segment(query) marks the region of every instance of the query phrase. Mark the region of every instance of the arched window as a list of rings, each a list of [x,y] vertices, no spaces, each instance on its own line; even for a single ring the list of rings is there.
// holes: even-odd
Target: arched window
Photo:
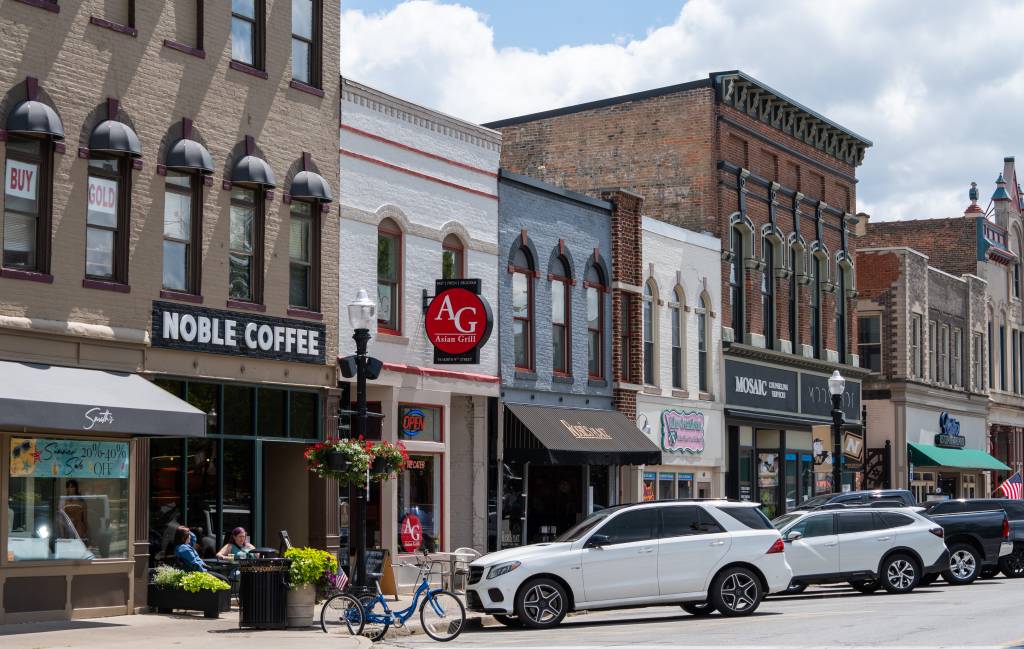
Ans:
[[[592,264],[586,272],[585,283],[587,302],[588,358],[588,373],[590,377],[599,379],[604,377],[603,341],[604,325],[604,295],[606,291],[606,284],[602,273],[598,266]]]
[[[460,238],[453,234],[449,234],[444,238],[442,246],[442,279],[460,279],[465,276],[464,255],[464,247]]]
[[[760,283],[762,322],[762,331],[766,348],[770,349],[774,348],[774,325],[775,293],[774,270],[774,247],[766,238],[762,243],[764,267],[761,274]]]
[[[797,264],[798,258],[798,253],[796,247],[791,247],[790,252],[789,305],[789,332],[793,353],[799,353],[800,349],[799,308],[799,304],[798,295],[799,291],[798,280],[798,268]]]
[[[644,384],[656,385],[656,372],[655,343],[657,308],[657,293],[653,278],[645,283],[643,295],[643,358]]]
[[[846,333],[847,329],[846,320],[846,275],[845,270],[841,267],[837,267],[836,311],[836,341],[838,353],[838,361],[841,363],[847,363],[847,338]]]
[[[401,330],[402,283],[403,273],[402,263],[403,251],[402,240],[403,234],[397,223],[389,218],[384,218],[378,226],[378,253],[377,264],[378,286],[378,329],[388,333],[399,334]]]
[[[1019,240],[1015,244],[1013,252],[1017,255],[1017,260],[1012,266],[1012,294],[1014,298],[1021,298],[1021,283],[1022,279],[1021,274],[1021,246]]]
[[[683,327],[684,319],[683,312],[685,305],[685,296],[681,286],[677,286],[674,293],[675,301],[670,310],[671,314],[671,340],[672,354],[671,358],[672,370],[672,387],[681,390],[684,386],[684,371],[683,342],[685,338]]]
[[[708,320],[710,310],[708,296],[702,295],[700,299],[700,305],[697,316],[698,374],[698,388],[700,392],[706,393],[710,392],[709,387],[709,344],[708,333],[710,329]]]
[[[166,171],[163,219],[163,248],[162,285],[165,290],[201,295],[203,211],[203,196],[204,176],[213,173],[213,163],[210,154],[202,144],[192,139],[192,121],[186,118],[181,123],[182,137],[172,144],[165,155],[164,166]]]
[[[525,246],[519,245],[514,252],[510,269],[512,276],[512,304],[514,355],[515,368],[532,371],[534,358],[533,339],[533,280],[535,268],[532,256]]]
[[[821,334],[821,311],[820,307],[821,299],[821,265],[820,258],[813,254],[811,256],[811,295],[810,304],[811,344],[815,358],[820,358],[822,345]]]
[[[569,265],[565,257],[559,256],[553,262],[550,271],[552,339],[552,368],[556,373],[569,374],[571,366],[571,345],[569,329],[570,317],[570,274]]]
[[[733,227],[730,232],[730,243],[731,259],[729,273],[729,280],[731,323],[735,341],[742,342],[744,330],[743,325],[743,236],[739,228]]]

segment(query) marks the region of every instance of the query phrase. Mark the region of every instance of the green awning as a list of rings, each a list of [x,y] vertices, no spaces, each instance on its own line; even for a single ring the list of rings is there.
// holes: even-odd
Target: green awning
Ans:
[[[908,442],[911,462],[917,467],[940,467],[1008,471],[1012,469],[984,451],[969,449],[941,448],[930,444]]]

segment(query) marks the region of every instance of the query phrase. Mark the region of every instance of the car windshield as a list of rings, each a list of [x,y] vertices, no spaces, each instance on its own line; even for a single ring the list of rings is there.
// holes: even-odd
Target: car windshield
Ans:
[[[581,538],[607,518],[608,516],[616,511],[614,508],[608,508],[594,513],[555,539],[554,542],[573,542]]]
[[[772,520],[772,524],[777,530],[781,530],[796,519],[803,515],[802,513],[795,513],[791,514],[787,514],[779,517]]]

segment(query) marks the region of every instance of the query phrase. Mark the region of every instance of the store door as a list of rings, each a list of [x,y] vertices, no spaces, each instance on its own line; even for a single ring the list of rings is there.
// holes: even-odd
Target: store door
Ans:
[[[959,480],[959,476],[955,475],[940,475],[938,482],[939,491],[945,498],[957,498],[959,494],[959,488],[958,484]]]
[[[583,478],[583,468],[579,466],[543,465],[537,466],[531,465],[529,469],[527,491],[527,544],[550,541],[579,522],[584,517],[585,497]]]

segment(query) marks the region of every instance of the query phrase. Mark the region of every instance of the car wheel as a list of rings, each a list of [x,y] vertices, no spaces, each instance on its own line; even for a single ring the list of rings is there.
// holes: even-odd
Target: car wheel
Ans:
[[[931,574],[922,576],[919,582],[919,586],[929,586],[935,583],[938,579],[940,575],[936,573]]]
[[[568,611],[568,597],[562,585],[552,579],[540,578],[527,582],[517,593],[515,604],[516,617],[523,626],[535,629],[544,629],[556,626],[562,621]]]
[[[883,563],[881,573],[882,585],[887,592],[897,594],[908,593],[914,590],[918,584],[921,575],[916,563],[910,556],[903,554],[897,554],[890,557]]]
[[[862,581],[852,581],[848,584],[855,590],[864,594],[874,594],[881,586],[880,582],[873,580],[864,580]]]
[[[972,583],[980,575],[981,559],[977,552],[972,546],[965,544],[957,544],[949,548],[950,554],[949,567],[942,572],[943,578],[949,583],[955,585],[964,585]]]
[[[999,567],[1004,576],[1008,578],[1019,578],[1024,576],[1024,560],[1016,554],[1013,554],[1002,558],[999,562]]]
[[[708,601],[704,601],[700,602],[686,602],[681,604],[681,608],[688,613],[695,616],[708,616],[714,613],[715,607]]]
[[[730,617],[746,616],[754,612],[758,607],[763,596],[763,590],[758,576],[748,569],[740,567],[734,567],[726,569],[719,574],[711,585],[710,601],[723,616]]]
[[[522,626],[518,619],[514,616],[498,614],[491,616],[498,622],[504,626],[511,628],[519,628]]]

